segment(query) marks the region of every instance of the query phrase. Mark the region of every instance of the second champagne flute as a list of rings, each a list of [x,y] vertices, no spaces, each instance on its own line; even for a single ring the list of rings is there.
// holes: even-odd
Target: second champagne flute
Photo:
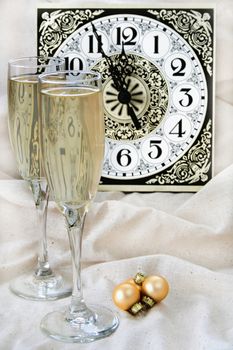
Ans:
[[[10,283],[10,288],[16,295],[33,300],[54,300],[69,295],[71,291],[70,284],[66,277],[52,271],[48,259],[46,231],[47,208],[48,202],[48,186],[43,175],[41,163],[41,152],[39,138],[39,115],[38,92],[38,75],[44,72],[55,72],[64,69],[64,60],[57,58],[44,58],[35,56],[16,59],[9,62],[8,69],[8,98],[9,114],[8,121],[9,133],[12,146],[16,159],[18,170],[23,179],[28,182],[32,191],[38,219],[38,223],[32,227],[32,231],[41,234],[40,245],[38,257],[38,263],[35,271],[18,277]]]

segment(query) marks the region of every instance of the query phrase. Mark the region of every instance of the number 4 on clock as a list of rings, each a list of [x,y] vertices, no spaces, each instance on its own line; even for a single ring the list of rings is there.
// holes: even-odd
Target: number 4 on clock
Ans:
[[[169,134],[174,135],[178,135],[178,137],[183,137],[181,136],[185,135],[186,131],[182,131],[182,119],[179,120],[179,121],[172,129],[169,133]]]

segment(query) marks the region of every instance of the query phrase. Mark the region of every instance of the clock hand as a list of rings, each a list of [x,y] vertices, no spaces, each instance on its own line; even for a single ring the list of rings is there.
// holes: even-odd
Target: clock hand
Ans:
[[[96,28],[92,22],[91,23],[93,32],[96,38],[100,48],[100,51],[102,55],[106,60],[109,67],[110,73],[112,77],[114,84],[115,87],[119,93],[119,95],[122,95],[123,97],[122,103],[127,105],[127,113],[131,118],[134,125],[137,130],[141,128],[140,124],[132,106],[130,104],[130,94],[127,89],[126,86],[125,77],[125,73],[123,69],[122,72],[119,71],[118,66],[114,64],[110,56],[107,56],[103,49],[103,44],[101,40],[101,38],[98,34]],[[124,47],[124,43],[122,43],[122,50],[121,54],[124,59],[123,62],[127,62],[127,64],[129,67],[127,55],[125,53]],[[126,97],[127,95],[126,100],[125,99],[125,95]]]
[[[131,118],[135,127],[137,130],[141,129],[141,126],[137,117],[132,106],[131,106],[129,102],[127,105],[127,112],[128,114]]]
[[[114,65],[112,60],[110,56],[107,56],[103,49],[103,44],[101,40],[101,38],[98,34],[96,29],[93,23],[91,22],[93,32],[98,42],[102,56],[106,60],[109,67],[110,73],[112,77],[114,84],[117,90],[120,91],[121,88],[122,90],[123,85],[121,80],[121,76],[119,74],[117,67]]]
[[[119,59],[118,66],[121,68],[123,76],[125,77],[131,74],[133,70],[132,65],[130,65],[128,57],[125,52],[124,46],[124,42],[122,42],[122,48],[121,52],[119,56]]]
[[[128,57],[125,52],[124,46],[124,42],[122,42],[122,48],[121,52],[119,56],[119,63],[118,63],[122,70],[122,75],[124,78],[124,83],[125,87],[127,85],[125,81],[126,76],[130,75],[132,72],[132,66],[130,65]],[[125,93],[126,97],[128,93],[129,97],[129,102],[125,102],[125,103],[127,106],[127,113],[131,118],[135,127],[137,130],[141,129],[141,125],[140,124],[133,108],[131,104],[130,106],[130,101],[131,97],[130,94],[127,89],[122,90],[124,95]]]

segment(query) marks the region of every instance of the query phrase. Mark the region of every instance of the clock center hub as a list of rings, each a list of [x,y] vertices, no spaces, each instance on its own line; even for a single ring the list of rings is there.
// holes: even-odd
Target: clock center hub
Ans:
[[[134,109],[135,113],[139,119],[147,109],[150,101],[150,92],[143,80],[139,77],[135,75],[130,75],[132,76],[127,77],[125,82],[128,88],[124,88],[118,92],[110,76],[104,83],[103,92],[105,113],[109,116],[114,120],[121,123],[132,123],[132,119],[128,114],[128,110],[127,105],[130,103]]]
[[[116,84],[115,79],[113,79],[106,59],[101,59],[93,68],[102,74],[105,129],[105,134],[107,138],[119,141],[124,140],[136,140],[149,134],[156,129],[165,116],[168,108],[168,103],[169,95],[167,83],[160,69],[148,60],[135,54],[128,54],[127,57],[130,62],[132,61],[132,72],[122,78],[122,84]],[[111,55],[112,60],[115,60],[114,64],[119,64],[119,55]],[[139,129],[134,125],[139,124]],[[135,124],[136,119],[137,123]]]
[[[128,104],[131,100],[131,94],[125,89],[124,89],[120,91],[118,95],[118,99],[120,103],[124,104]]]

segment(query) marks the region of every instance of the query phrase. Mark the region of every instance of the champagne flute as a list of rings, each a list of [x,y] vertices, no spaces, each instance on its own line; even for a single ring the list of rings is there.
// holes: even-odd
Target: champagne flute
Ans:
[[[52,74],[44,74],[39,77],[39,83],[41,110],[41,136],[43,162],[47,180],[58,207],[65,217],[71,251],[73,272],[73,287],[71,303],[68,308],[50,313],[41,320],[41,327],[44,332],[51,337],[61,341],[86,343],[109,335],[118,327],[118,318],[106,307],[94,305],[87,307],[83,297],[81,281],[81,272],[80,261],[84,221],[88,208],[96,193],[101,173],[104,150],[104,125],[101,84],[101,77],[99,73],[88,71],[65,71]]]
[[[35,56],[16,59],[10,61],[8,67],[8,101],[9,113],[8,122],[9,134],[12,146],[16,159],[18,170],[23,179],[28,182],[32,192],[36,208],[38,223],[33,227],[33,231],[39,232],[42,236],[40,243],[37,266],[34,272],[20,276],[10,283],[10,289],[17,295],[30,300],[54,300],[71,294],[71,286],[65,275],[52,271],[48,259],[46,229],[48,198],[49,195],[48,186],[43,175],[41,163],[41,152],[39,140],[39,120],[38,116],[39,112],[38,99],[38,75],[44,72],[54,72],[58,70],[64,69],[64,60],[57,58],[44,58]]]

